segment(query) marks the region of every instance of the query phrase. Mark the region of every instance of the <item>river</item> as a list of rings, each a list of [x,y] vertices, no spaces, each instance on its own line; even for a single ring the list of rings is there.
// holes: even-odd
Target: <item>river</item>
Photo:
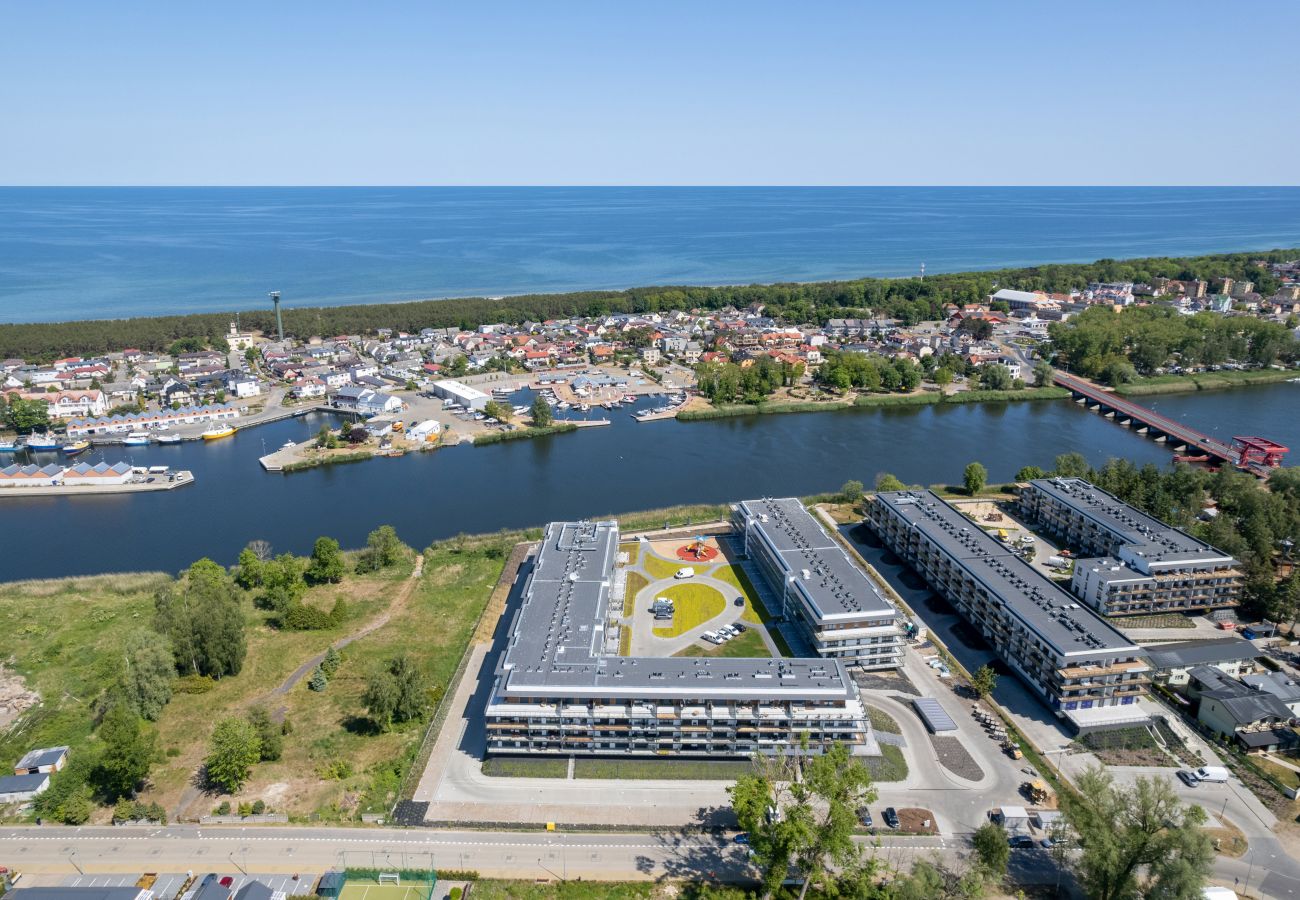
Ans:
[[[836,489],[849,478],[870,484],[880,472],[891,472],[909,483],[957,482],[967,462],[978,459],[988,467],[991,482],[1005,481],[1026,463],[1048,466],[1057,454],[1078,450],[1096,465],[1113,455],[1166,466],[1171,451],[1067,400],[758,416],[685,423],[670,420],[640,424],[619,410],[610,427],[476,448],[466,446],[283,475],[262,472],[256,458],[286,441],[307,439],[325,419],[318,415],[252,429],[220,442],[95,450],[88,458],[191,469],[197,484],[170,492],[119,496],[0,500],[0,580],[139,570],[177,571],[203,555],[229,565],[249,540],[267,539],[277,551],[308,552],[316,536],[331,535],[347,547],[361,546],[372,528],[391,523],[406,542],[418,548],[445,537],[679,504],[807,494]],[[1220,438],[1256,433],[1300,450],[1300,384],[1283,384],[1148,398],[1146,404]]]

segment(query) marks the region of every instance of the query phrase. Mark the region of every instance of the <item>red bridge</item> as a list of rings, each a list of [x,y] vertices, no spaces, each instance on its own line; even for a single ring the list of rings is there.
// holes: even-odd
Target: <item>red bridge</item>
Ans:
[[[1086,380],[1057,371],[1053,376],[1056,384],[1069,390],[1076,401],[1096,409],[1105,416],[1158,440],[1183,453],[1194,449],[1200,454],[1188,454],[1185,458],[1217,465],[1228,464],[1261,477],[1267,477],[1271,469],[1277,467],[1289,448],[1264,438],[1249,436],[1234,436],[1232,445],[1163,416],[1141,405],[1125,399]]]

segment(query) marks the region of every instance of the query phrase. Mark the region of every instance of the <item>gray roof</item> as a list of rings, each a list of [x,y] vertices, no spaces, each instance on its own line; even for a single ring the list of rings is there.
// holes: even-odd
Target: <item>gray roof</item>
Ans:
[[[1216,562],[1224,564],[1236,564],[1233,558],[1202,541],[1133,507],[1111,494],[1079,478],[1056,477],[1032,480],[1031,485],[1087,519],[1112,536],[1115,546],[1110,550],[1117,553],[1120,546],[1127,546],[1127,552],[1155,564],[1166,563]]]
[[[1270,694],[1284,703],[1290,703],[1300,700],[1300,686],[1294,677],[1283,672],[1269,672],[1252,675],[1242,676],[1241,681],[1252,689]]]
[[[1221,639],[1172,643],[1147,648],[1147,655],[1155,669],[1181,668],[1226,662],[1253,659],[1261,654],[1251,642],[1238,637],[1230,637]]]
[[[846,553],[796,498],[743,501],[736,505],[745,515],[751,529],[760,536],[783,566],[786,575],[806,599],[818,621],[856,620],[873,616],[893,619],[898,613],[880,588]]]
[[[524,587],[521,607],[512,621],[509,642],[498,666],[497,694],[520,698],[637,698],[676,697],[757,700],[789,694],[807,698],[844,699],[855,696],[855,689],[839,661],[818,659],[697,658],[604,656],[605,622],[618,543],[617,522],[551,523],[547,528]]]
[[[38,773],[34,774],[12,775],[0,777],[0,793],[10,793],[33,792],[40,788],[42,784],[50,778],[49,773]]]
[[[133,886],[118,887],[102,886],[38,886],[17,888],[9,895],[18,900],[135,900],[141,893],[141,889]]]
[[[245,883],[235,894],[235,900],[271,900],[274,893],[270,887],[256,880],[252,880]]]
[[[957,730],[957,726],[951,717],[937,700],[933,698],[921,697],[912,699],[913,706],[923,719],[931,732],[937,733]]]
[[[1140,653],[1139,648],[1055,583],[933,492],[927,491],[880,492],[876,498],[937,544],[992,595],[998,597],[1010,613],[1064,657],[1081,656],[1103,651]]]
[[[68,745],[48,748],[39,748],[28,751],[15,765],[15,769],[24,769],[55,765],[69,750]]]
[[[1289,719],[1292,715],[1288,707],[1273,694],[1255,689],[1215,668],[1207,666],[1197,666],[1189,670],[1189,674],[1206,687],[1200,696],[1218,701],[1238,725],[1249,725],[1267,718]]]

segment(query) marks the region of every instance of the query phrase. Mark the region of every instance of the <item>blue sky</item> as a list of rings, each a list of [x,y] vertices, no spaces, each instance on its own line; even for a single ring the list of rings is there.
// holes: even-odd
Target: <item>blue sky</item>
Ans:
[[[0,184],[1296,184],[1300,179],[1295,35],[1300,32],[1300,3],[1233,2],[827,2],[347,2],[291,0],[203,3],[61,0],[0,6]]]

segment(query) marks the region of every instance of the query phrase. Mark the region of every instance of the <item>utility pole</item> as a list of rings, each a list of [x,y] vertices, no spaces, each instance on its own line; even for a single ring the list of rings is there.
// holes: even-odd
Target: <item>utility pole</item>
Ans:
[[[272,291],[268,293],[273,303],[275,314],[278,340],[282,342],[284,339],[284,333],[281,314],[280,301],[281,296],[280,291]]]

